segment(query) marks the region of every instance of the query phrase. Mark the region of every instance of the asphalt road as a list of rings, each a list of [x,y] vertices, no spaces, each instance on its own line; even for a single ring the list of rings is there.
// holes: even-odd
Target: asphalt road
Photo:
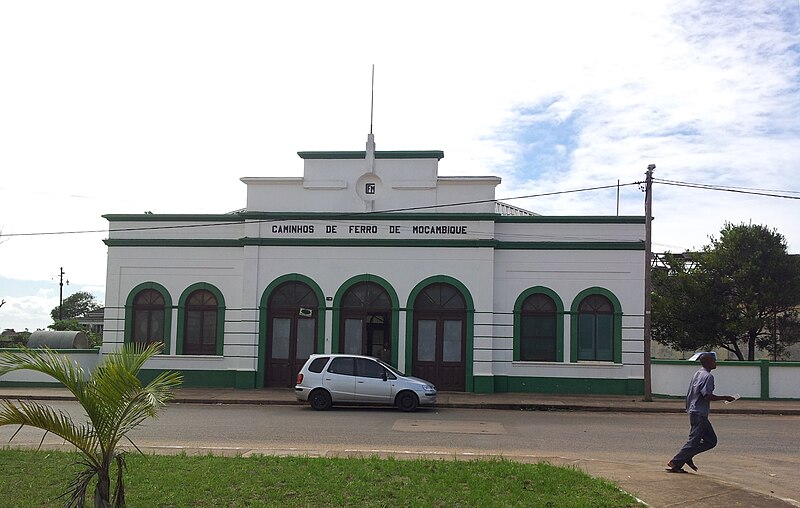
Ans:
[[[270,406],[170,404],[158,419],[151,420],[131,435],[137,446],[162,452],[186,450],[204,453],[210,449],[229,454],[265,453],[327,455],[332,453],[363,454],[399,453],[405,456],[452,456],[464,458],[498,455],[528,461],[545,459],[557,463],[577,459],[632,464],[644,468],[660,469],[685,441],[689,429],[688,416],[675,414],[552,412],[539,412],[440,408],[408,414],[387,408],[336,408],[326,412],[316,412],[305,406]],[[703,474],[750,489],[784,498],[800,500],[800,421],[797,416],[744,415],[712,415],[711,419],[719,437],[719,447],[697,457],[696,461]],[[43,434],[35,429],[23,429],[11,443],[20,446],[37,446]],[[53,406],[74,414],[81,414],[74,402],[54,402]],[[0,443],[7,443],[16,428],[0,427]],[[60,440],[51,436],[44,442],[49,446],[59,446]]]

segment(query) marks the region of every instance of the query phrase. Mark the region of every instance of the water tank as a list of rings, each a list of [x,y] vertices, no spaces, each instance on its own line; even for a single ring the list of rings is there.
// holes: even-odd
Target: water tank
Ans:
[[[38,330],[31,333],[27,343],[27,347],[32,348],[48,347],[52,349],[89,349],[89,343],[87,335],[82,331],[62,331]]]

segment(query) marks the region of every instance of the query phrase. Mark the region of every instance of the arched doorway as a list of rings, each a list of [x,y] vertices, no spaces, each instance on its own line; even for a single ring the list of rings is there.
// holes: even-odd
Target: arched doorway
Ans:
[[[312,288],[303,282],[289,281],[278,286],[269,297],[267,305],[267,328],[265,378],[265,386],[293,386],[298,372],[311,354],[316,352],[316,343],[318,320],[318,299]]]
[[[339,336],[339,353],[362,354],[378,358],[389,363],[391,362],[392,334],[392,326],[391,319],[392,311],[391,298],[387,291],[380,285],[374,282],[364,281],[355,284],[346,290],[341,300],[341,314]]]
[[[413,375],[431,382],[441,391],[464,391],[466,374],[466,324],[467,320],[466,303],[460,292],[450,284],[436,283],[426,287],[418,294],[413,303],[414,317],[412,365]]]

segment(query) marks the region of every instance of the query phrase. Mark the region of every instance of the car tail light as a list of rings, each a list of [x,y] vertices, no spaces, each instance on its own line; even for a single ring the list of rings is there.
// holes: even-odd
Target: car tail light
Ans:
[[[302,384],[303,379],[304,377],[302,373],[298,373],[296,381],[296,384]]]

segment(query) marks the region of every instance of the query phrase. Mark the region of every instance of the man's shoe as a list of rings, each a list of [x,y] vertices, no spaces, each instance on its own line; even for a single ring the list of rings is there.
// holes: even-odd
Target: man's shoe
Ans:
[[[678,466],[676,463],[671,460],[667,463],[667,466],[666,471],[672,473],[688,473],[681,467],[683,466]]]

